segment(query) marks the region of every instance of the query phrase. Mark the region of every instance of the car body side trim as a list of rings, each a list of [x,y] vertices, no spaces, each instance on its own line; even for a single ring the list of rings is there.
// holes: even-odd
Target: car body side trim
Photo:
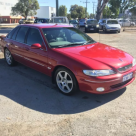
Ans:
[[[28,58],[24,57],[24,59],[28,60],[39,65],[44,66],[44,65],[34,61]]]
[[[87,82],[95,83],[99,83],[112,82],[118,80],[120,79],[111,80],[107,81],[93,81],[85,79],[83,79]]]

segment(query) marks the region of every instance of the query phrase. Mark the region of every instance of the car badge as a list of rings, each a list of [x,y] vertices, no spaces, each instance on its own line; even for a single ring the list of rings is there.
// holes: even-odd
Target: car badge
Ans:
[[[122,59],[118,59],[122,62],[124,61]]]

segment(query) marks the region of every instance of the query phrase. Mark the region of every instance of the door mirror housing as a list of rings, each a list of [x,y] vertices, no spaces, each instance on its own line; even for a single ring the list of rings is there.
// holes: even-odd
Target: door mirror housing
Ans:
[[[42,47],[41,44],[37,43],[33,44],[31,46],[32,49],[40,49]]]

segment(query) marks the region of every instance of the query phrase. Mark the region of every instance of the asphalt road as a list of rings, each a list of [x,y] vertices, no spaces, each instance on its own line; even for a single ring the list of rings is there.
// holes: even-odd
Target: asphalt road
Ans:
[[[69,135],[79,136],[136,136],[136,81],[127,87],[110,94],[98,95],[80,92],[73,96],[68,97],[63,95],[57,90],[56,86],[52,85],[51,80],[49,77],[29,68],[19,64],[15,67],[8,67],[3,58],[3,55],[1,53],[0,60],[0,136],[49,136],[71,136]],[[136,32],[123,32],[120,34],[112,34],[114,33],[104,34],[101,32],[100,34],[94,33],[88,33],[92,38],[103,43],[108,44],[121,49],[128,52],[136,58],[136,40],[135,38]]]

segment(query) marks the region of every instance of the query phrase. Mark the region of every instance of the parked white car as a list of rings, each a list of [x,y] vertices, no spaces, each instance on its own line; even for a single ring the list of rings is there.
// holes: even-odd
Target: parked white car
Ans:
[[[104,24],[103,29],[103,30],[105,33],[108,32],[116,32],[120,33],[121,29],[121,25],[119,23],[117,19],[107,19]]]
[[[124,19],[119,19],[118,21],[120,25],[125,27],[130,26],[135,26],[135,22],[131,22],[131,21],[127,19],[123,20]]]

